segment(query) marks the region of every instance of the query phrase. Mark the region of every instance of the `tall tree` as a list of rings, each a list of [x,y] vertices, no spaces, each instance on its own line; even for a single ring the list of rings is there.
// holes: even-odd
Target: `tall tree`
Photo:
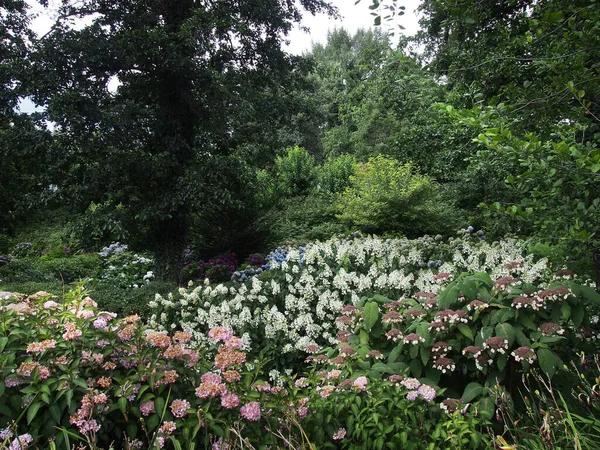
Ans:
[[[9,0],[0,2],[0,77],[0,231],[13,233],[16,220],[22,218],[34,201],[34,194],[43,189],[44,185],[40,178],[46,149],[45,141],[47,137],[28,115],[19,113],[17,109],[20,96],[25,94],[23,83],[27,70],[28,43],[31,37],[29,27],[28,10],[26,1]]]
[[[47,105],[47,117],[57,124],[57,142],[62,150],[62,165],[66,177],[61,189],[83,206],[93,200],[124,206],[135,219],[137,230],[146,233],[154,248],[159,278],[178,280],[191,211],[199,213],[209,205],[231,201],[223,160],[231,157],[244,130],[240,120],[244,113],[261,103],[263,92],[285,86],[294,61],[279,48],[283,36],[301,16],[300,4],[311,13],[333,10],[322,0],[301,0],[298,4],[282,0],[171,0],[96,0],[72,1],[64,0],[52,30],[38,42],[36,54],[35,96],[37,103]],[[117,90],[109,90],[109,83],[118,84]]]

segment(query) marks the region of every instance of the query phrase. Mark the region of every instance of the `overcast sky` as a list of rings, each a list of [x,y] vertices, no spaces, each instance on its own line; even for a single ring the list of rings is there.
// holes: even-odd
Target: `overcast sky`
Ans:
[[[302,33],[297,26],[288,37],[290,44],[286,48],[290,53],[301,54],[310,50],[313,42],[326,43],[328,30],[343,27],[353,32],[360,28],[369,28],[373,26],[374,19],[368,7],[372,4],[371,0],[362,0],[355,6],[355,0],[328,0],[337,7],[342,17],[340,20],[335,20],[323,14],[314,17],[308,13],[304,14],[303,25],[311,29],[310,34]],[[419,30],[417,14],[414,12],[422,0],[398,0],[398,6],[405,6],[405,14],[398,19],[398,23],[405,28],[399,32],[410,36]]]

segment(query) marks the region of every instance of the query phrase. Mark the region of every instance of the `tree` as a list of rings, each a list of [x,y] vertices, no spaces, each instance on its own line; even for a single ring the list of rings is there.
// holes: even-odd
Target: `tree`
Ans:
[[[232,156],[244,135],[243,118],[251,110],[263,114],[262,94],[286,85],[294,61],[279,48],[282,37],[300,17],[300,9],[293,3],[280,0],[224,1],[175,0],[166,2],[157,0],[86,0],[76,2],[64,1],[52,30],[37,43],[34,59],[36,68],[33,89],[36,102],[47,107],[46,117],[57,124],[56,141],[62,150],[61,167],[66,176],[59,188],[84,207],[92,201],[123,206],[135,220],[138,233],[143,232],[152,244],[157,262],[157,277],[179,280],[191,213],[200,214],[212,205],[229,203],[234,194],[227,189],[227,173],[222,171],[223,160]],[[300,4],[310,12],[333,11],[321,0],[301,0]],[[69,25],[74,19],[83,19],[76,28]],[[116,91],[109,90],[109,83],[119,83]],[[256,118],[268,122],[269,116]]]
[[[511,108],[505,112],[515,119],[514,128],[519,127],[522,132],[535,131],[548,138],[552,132],[552,127],[563,119],[591,123],[600,116],[600,92],[598,88],[600,69],[597,62],[600,57],[600,35],[597,31],[600,20],[600,8],[595,0],[543,0],[534,2],[527,0],[498,1],[494,0],[424,0],[420,8],[424,16],[421,22],[423,30],[417,39],[424,47],[430,70],[439,77],[445,76],[449,89],[456,90],[454,106],[469,108],[485,103],[494,105],[502,103]]]
[[[27,70],[28,41],[31,37],[25,1],[0,1],[0,4],[0,81],[0,230],[12,233],[17,220],[21,219],[35,202],[35,198],[45,186],[41,177],[42,168],[44,167],[48,136],[39,129],[32,118],[17,111],[19,98],[24,94],[23,83]]]

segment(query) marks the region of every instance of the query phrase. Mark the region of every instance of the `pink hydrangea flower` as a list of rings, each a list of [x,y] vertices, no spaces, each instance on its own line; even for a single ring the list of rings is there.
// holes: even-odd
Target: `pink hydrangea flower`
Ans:
[[[180,418],[184,417],[187,413],[187,411],[191,406],[190,402],[186,400],[177,399],[172,402],[171,407],[170,407],[172,412],[175,417]]]
[[[239,399],[237,395],[233,393],[226,393],[221,396],[221,404],[224,408],[228,409],[232,409],[236,408],[239,404]]]
[[[345,428],[339,428],[337,432],[335,432],[333,436],[333,440],[342,440],[346,436],[346,432]]]
[[[363,391],[366,390],[366,386],[368,382],[367,378],[364,376],[360,376],[354,381],[353,386],[354,387],[359,389],[359,391]]]
[[[154,402],[152,401],[148,401],[141,404],[140,405],[140,410],[142,414],[142,415],[147,416],[155,412]]]
[[[240,408],[240,414],[246,419],[250,421],[257,421],[261,418],[260,404],[257,402],[250,402]]]
[[[225,342],[229,341],[233,336],[233,334],[231,330],[227,328],[223,327],[215,327],[210,330],[208,334],[209,338],[216,342],[221,342],[219,341]]]

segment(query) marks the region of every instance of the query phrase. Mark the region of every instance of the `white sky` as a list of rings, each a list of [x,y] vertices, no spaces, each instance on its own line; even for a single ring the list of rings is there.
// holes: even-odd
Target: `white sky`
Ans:
[[[362,0],[355,6],[355,0],[329,0],[330,3],[337,7],[342,18],[341,20],[335,20],[323,14],[316,16],[305,13],[302,24],[311,30],[310,34],[304,33],[296,26],[288,37],[290,45],[286,46],[287,51],[294,54],[301,54],[310,50],[313,42],[326,43],[328,30],[342,27],[353,33],[360,28],[369,28],[373,26],[374,19],[368,7],[372,4],[371,0]],[[418,19],[415,11],[422,0],[398,0],[398,6],[405,6],[404,15],[398,18],[398,23],[406,29],[397,31],[401,34],[410,35],[414,34],[419,30]]]

